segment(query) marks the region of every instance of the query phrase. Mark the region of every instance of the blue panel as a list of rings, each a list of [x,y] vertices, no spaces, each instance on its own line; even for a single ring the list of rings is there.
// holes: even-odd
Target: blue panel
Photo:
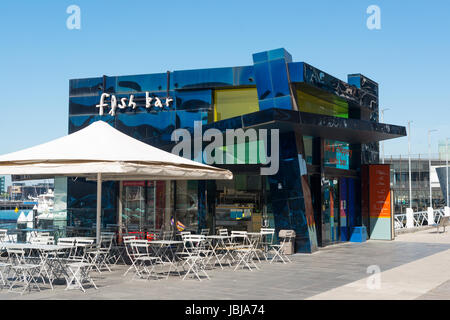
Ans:
[[[270,66],[268,62],[262,63],[256,63],[254,66],[254,71],[257,87],[257,91],[259,100],[270,99],[274,97],[273,89],[272,80],[270,76]],[[262,110],[261,106],[259,110]]]
[[[356,193],[355,186],[355,181],[356,180],[348,178],[350,179],[347,179],[348,185],[348,215],[349,227],[354,227],[359,225],[357,218],[355,207],[355,191]]]
[[[286,95],[286,96],[274,98],[273,101],[274,106],[275,108],[291,110],[293,109],[292,104],[292,100],[290,95]]]
[[[304,80],[304,66],[303,62],[293,62],[288,64],[290,78],[291,82],[303,82]]]
[[[95,95],[75,96],[69,98],[69,114],[72,115],[90,114],[93,115],[98,114],[99,110],[95,107],[100,101],[101,91]]]
[[[117,77],[116,88],[116,93],[131,93],[135,92],[158,91],[167,91],[167,73],[156,73],[158,74],[135,75],[127,76],[123,76]]]
[[[235,67],[233,68],[234,76],[234,86],[253,85],[257,84],[256,83],[255,81],[254,70],[253,66],[245,66],[243,67]]]
[[[290,93],[285,60],[273,60],[269,62],[272,81],[274,93],[274,97],[290,96]]]
[[[176,110],[189,110],[208,109],[212,109],[212,90],[196,90],[194,91],[175,91]]]
[[[233,86],[233,68],[215,68],[211,69],[200,69],[196,70],[176,71],[173,72],[173,88],[177,89],[188,88],[207,88],[229,86]]]
[[[202,121],[202,124],[207,124],[208,118],[208,113],[206,112],[201,112],[197,111],[195,112],[182,110],[180,111],[176,110],[176,128],[184,128],[188,129],[190,128],[194,128],[194,121]]]
[[[130,113],[118,114],[116,117],[116,129],[136,139],[141,140],[157,136],[166,137],[163,139],[170,141],[170,137],[175,127],[176,111],[160,111],[162,112],[150,113],[135,113],[137,114]]]
[[[271,108],[292,109],[292,99],[290,93],[290,87],[287,72],[287,64],[293,60],[291,56],[285,49],[278,49],[260,53],[253,54],[254,68],[254,72],[256,83],[260,110],[266,110]]]
[[[268,52],[266,51],[262,52],[261,52],[253,54],[253,61],[256,65],[256,63],[267,62],[268,60]]]
[[[271,61],[272,60],[276,60],[278,59],[283,60],[288,63],[292,62],[292,56],[283,48],[280,48],[268,51],[267,52],[267,60]]]
[[[100,92],[102,91],[102,87],[103,81],[102,77],[98,77],[96,78],[82,79],[78,79],[70,80],[69,83],[69,96],[90,95],[96,95]]]
[[[315,235],[313,229],[315,228],[309,228],[307,220],[300,171],[296,146],[295,135],[293,132],[280,134],[280,164],[279,171],[274,175],[268,176],[268,180],[270,188],[270,198],[274,214],[275,228],[277,233],[282,229],[293,229],[296,233],[296,248],[297,252],[311,252]]]

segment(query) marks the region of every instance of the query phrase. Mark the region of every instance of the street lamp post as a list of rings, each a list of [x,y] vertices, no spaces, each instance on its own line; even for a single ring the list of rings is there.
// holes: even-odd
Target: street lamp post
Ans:
[[[414,213],[412,209],[412,202],[411,171],[411,138],[410,123],[413,121],[408,121],[408,146],[409,176],[409,208],[406,209],[406,219],[407,219],[406,223],[406,227],[409,228],[413,228],[414,226]]]
[[[430,136],[431,132],[435,132],[438,130],[434,129],[432,130],[428,130],[428,142],[429,160],[429,191],[430,203],[430,207],[433,207],[432,202],[432,193],[431,176],[431,140]]]
[[[449,152],[448,147],[448,136],[446,139],[446,194],[447,192],[446,199],[446,204],[448,208],[449,206],[449,189],[448,184],[449,186],[448,175],[448,156]]]
[[[409,208],[412,209],[412,193],[411,176],[411,136],[410,123],[413,121],[408,121],[408,153],[409,171]]]
[[[382,109],[380,113],[380,122],[383,123],[384,119],[384,111],[390,110],[390,108],[384,108],[386,109]],[[384,148],[384,141],[381,141],[382,153],[382,163],[383,165],[385,160],[384,157],[385,159]]]

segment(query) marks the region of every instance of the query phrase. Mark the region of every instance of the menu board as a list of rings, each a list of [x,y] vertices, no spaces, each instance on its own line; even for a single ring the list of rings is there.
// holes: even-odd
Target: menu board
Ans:
[[[370,218],[391,218],[390,179],[390,165],[371,165],[369,168],[369,178],[370,184],[369,198]]]

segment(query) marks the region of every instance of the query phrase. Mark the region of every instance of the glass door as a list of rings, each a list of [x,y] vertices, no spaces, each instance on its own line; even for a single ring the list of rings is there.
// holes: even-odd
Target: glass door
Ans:
[[[123,200],[122,224],[128,232],[137,231],[142,231],[146,223],[145,218],[145,181],[123,181],[123,195],[122,193]]]
[[[322,245],[325,246],[330,244],[335,243],[339,240],[339,217],[340,219],[339,210],[339,206],[338,179],[326,179],[322,187]]]

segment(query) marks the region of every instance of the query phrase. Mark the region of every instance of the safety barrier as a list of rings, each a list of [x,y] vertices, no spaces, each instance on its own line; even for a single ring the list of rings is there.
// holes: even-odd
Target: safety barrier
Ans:
[[[444,210],[442,207],[441,209],[437,209],[433,210],[433,213],[434,221],[431,223],[428,222],[428,212],[426,211],[415,212],[413,215],[414,225],[414,227],[420,227],[426,225],[439,224],[440,220],[444,215]],[[406,228],[407,216],[406,214],[395,214],[394,217],[394,228],[397,230]]]

